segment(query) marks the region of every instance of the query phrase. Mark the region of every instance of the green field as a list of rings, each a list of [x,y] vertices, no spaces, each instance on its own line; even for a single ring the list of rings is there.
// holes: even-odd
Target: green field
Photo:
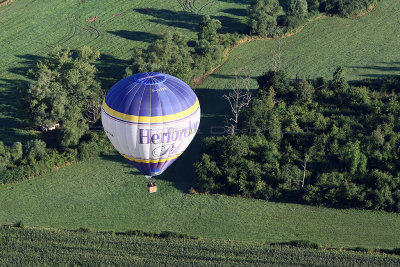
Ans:
[[[336,247],[354,247],[358,246],[388,248],[399,247],[400,233],[400,214],[357,210],[340,210],[215,195],[188,195],[188,190],[195,182],[192,164],[199,159],[201,138],[214,131],[218,131],[227,108],[221,97],[228,85],[239,62],[251,77],[259,75],[270,67],[270,51],[274,46],[274,41],[257,41],[239,46],[233,51],[227,62],[197,89],[203,113],[200,132],[190,147],[183,155],[159,180],[160,190],[157,194],[147,194],[145,178],[126,163],[117,155],[110,155],[73,165],[28,181],[0,186],[0,224],[10,224],[22,219],[24,225],[73,229],[85,227],[101,230],[115,230],[120,231],[134,229],[156,232],[167,230],[216,239],[225,239],[279,242],[298,239],[304,239]],[[15,90],[17,84],[25,79],[23,74],[54,45],[73,48],[89,45],[101,51],[102,57],[99,63],[100,75],[105,87],[121,78],[130,58],[132,48],[145,46],[165,31],[176,29],[192,37],[199,17],[181,12],[175,1],[48,1],[28,1],[16,0],[0,9],[0,125],[0,139],[7,143],[30,138],[19,118],[23,117],[18,108]],[[284,67],[293,78],[296,74],[329,77],[338,64],[348,67],[348,78],[353,80],[390,74],[399,74],[400,29],[399,24],[400,2],[396,0],[383,0],[371,14],[355,19],[325,18],[309,23],[300,34],[284,39]],[[229,31],[226,25],[233,25],[237,30],[243,28],[245,5],[232,1],[219,1],[207,12],[225,21],[224,31]],[[89,25],[84,19],[98,15],[98,19]]]
[[[348,81],[357,80],[368,78],[376,78],[394,74],[400,74],[400,2],[396,0],[382,0],[372,12],[361,17],[351,19],[334,17],[325,17],[308,23],[301,32],[282,40],[282,68],[289,73],[290,78],[300,77],[315,78],[320,76],[330,79],[335,69],[341,65],[346,68]],[[241,45],[233,51],[224,65],[208,78],[200,87],[210,89],[224,89],[229,88],[229,84],[235,71],[254,78],[260,75],[272,66],[271,55],[271,50],[276,49],[276,40],[261,40]],[[258,85],[254,80],[253,89]]]
[[[264,243],[223,241],[203,239],[199,240],[167,238],[158,238],[131,236],[121,234],[99,233],[85,233],[61,230],[47,229],[34,229],[0,228],[0,265],[5,266],[72,266],[158,266],[162,265],[183,266],[291,266],[369,266],[398,266],[400,262],[400,257],[393,255],[376,255],[364,253],[345,252],[272,246]]]
[[[55,172],[22,182],[0,186],[0,224],[11,224],[21,220],[25,225],[35,226],[74,229],[85,227],[98,230],[111,230],[122,231],[136,229],[151,232],[171,231],[209,238],[277,242],[302,239],[336,247],[354,247],[358,246],[388,248],[398,247],[400,238],[400,214],[355,210],[342,210],[314,207],[295,204],[276,203],[260,200],[214,195],[190,195],[186,193],[193,182],[192,174],[182,172],[184,161],[178,160],[159,180],[159,191],[155,194],[148,194],[146,180],[118,155],[110,155],[63,168]]]

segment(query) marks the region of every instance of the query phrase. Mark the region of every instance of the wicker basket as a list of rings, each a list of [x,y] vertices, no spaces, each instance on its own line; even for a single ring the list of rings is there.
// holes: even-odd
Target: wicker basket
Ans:
[[[150,186],[149,185],[148,190],[149,193],[153,193],[157,192],[157,186]]]

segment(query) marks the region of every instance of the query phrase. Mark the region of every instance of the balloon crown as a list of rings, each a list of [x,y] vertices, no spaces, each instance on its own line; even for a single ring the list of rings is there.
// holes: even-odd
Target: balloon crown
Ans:
[[[139,83],[144,84],[150,85],[157,84],[164,82],[166,80],[166,76],[164,74],[156,72],[148,72],[144,73],[139,73],[135,75],[134,76],[134,80]]]

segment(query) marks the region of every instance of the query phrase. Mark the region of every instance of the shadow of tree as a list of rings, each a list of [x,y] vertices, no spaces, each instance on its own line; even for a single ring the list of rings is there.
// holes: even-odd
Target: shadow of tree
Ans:
[[[97,75],[101,82],[103,90],[106,92],[118,81],[123,78],[125,74],[125,70],[129,65],[131,61],[119,59],[113,56],[106,54],[101,54],[100,59],[96,62],[96,66],[98,70],[98,75]]]
[[[222,27],[219,32],[222,33],[235,33],[235,32],[239,33],[243,33],[246,31],[247,31],[248,26],[244,23],[242,22],[238,19],[227,16],[214,16],[216,17],[212,17],[221,21]]]
[[[247,16],[247,9],[241,8],[229,8],[227,9],[226,9],[221,10],[225,13],[231,14],[237,16]]]
[[[107,32],[123,38],[130,40],[138,41],[142,42],[146,42],[150,43],[153,42],[159,38],[160,36],[158,35],[146,32],[138,31],[134,31],[121,30],[117,31],[109,31]]]
[[[384,78],[388,76],[399,75],[400,75],[400,62],[398,61],[394,61],[392,62],[377,62],[376,65],[366,66],[346,66],[344,67],[355,69],[360,69],[376,71],[382,73],[376,73],[363,74],[359,75],[368,78]]]
[[[157,9],[153,8],[149,9],[140,8],[138,9],[133,9],[138,13],[151,16],[156,19],[150,19],[149,21],[173,27],[181,28],[186,29],[193,31],[197,31],[198,25],[202,19],[201,15],[190,13],[183,11],[175,11],[164,9]]]
[[[12,73],[24,76],[27,76],[28,71],[35,68],[39,60],[43,60],[47,58],[47,57],[37,55],[29,54],[25,54],[21,55],[17,55],[16,57],[21,59],[20,63],[21,67],[17,67],[9,68],[8,71]]]
[[[7,145],[12,145],[15,141],[25,142],[33,137],[25,130],[26,124],[24,120],[26,116],[22,110],[18,95],[18,90],[20,87],[27,86],[26,81],[15,79],[0,79],[0,140],[4,142]]]

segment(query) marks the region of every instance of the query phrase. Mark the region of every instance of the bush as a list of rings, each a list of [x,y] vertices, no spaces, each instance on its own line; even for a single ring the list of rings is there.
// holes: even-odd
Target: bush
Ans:
[[[22,221],[20,220],[13,224],[14,227],[20,228],[24,228],[24,225]]]
[[[22,159],[23,153],[23,147],[21,142],[15,142],[12,146],[10,150],[12,160],[15,162],[17,162]]]
[[[399,255],[400,255],[400,248],[394,248],[392,251],[394,254]]]
[[[369,251],[369,249],[364,247],[356,247],[352,250],[359,252],[361,252],[368,253]]]
[[[251,29],[251,34],[256,35],[263,36],[272,35],[273,31],[277,24],[277,16],[282,12],[282,8],[279,4],[278,0],[255,0],[249,8],[249,25]]]
[[[304,19],[296,16],[284,16],[280,23],[286,30],[286,31],[290,31],[296,29],[300,27],[304,24]]]
[[[19,181],[51,171],[58,166],[62,166],[65,164],[87,159],[99,155],[103,153],[107,153],[113,150],[112,146],[104,133],[88,133],[86,137],[85,137],[87,141],[82,143],[76,148],[66,148],[64,151],[60,152],[54,149],[46,149],[46,144],[40,140],[32,140],[28,142],[25,152],[21,154],[24,156],[15,161],[13,161],[10,154],[7,151],[12,150],[14,148],[6,146],[2,147],[5,152],[6,156],[0,155],[0,184],[3,184],[15,181]],[[22,144],[16,146],[22,148]],[[18,150],[15,147],[14,152]]]
[[[26,151],[26,155],[29,160],[33,161],[42,159],[47,153],[46,148],[46,144],[44,141],[36,139],[37,140],[32,140],[28,141]]]
[[[332,15],[337,15],[345,17],[358,14],[359,13],[367,10],[372,5],[377,3],[377,1],[375,0],[326,0],[325,9],[324,11]]]
[[[314,249],[318,249],[322,247],[317,243],[313,242],[312,242],[308,240],[293,240],[295,241],[291,241],[287,244],[293,247],[305,248]]]
[[[84,227],[80,227],[77,231],[77,232],[88,233],[92,232],[92,230],[88,228]]]

